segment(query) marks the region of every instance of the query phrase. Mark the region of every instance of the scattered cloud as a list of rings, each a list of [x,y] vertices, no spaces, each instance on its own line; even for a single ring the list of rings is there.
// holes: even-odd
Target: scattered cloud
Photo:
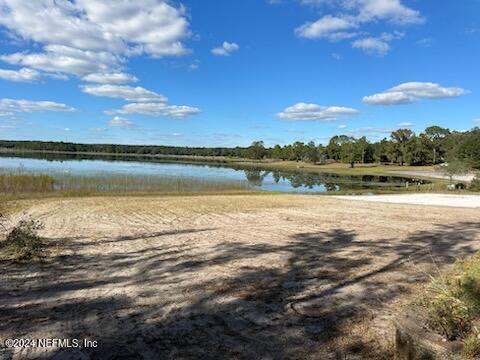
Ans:
[[[363,101],[364,103],[372,105],[389,105],[410,104],[422,99],[441,99],[460,96],[468,93],[468,91],[457,87],[451,87],[447,88],[435,83],[427,82],[407,82],[386,90],[386,91],[369,96],[364,96]]]
[[[183,118],[200,113],[200,109],[193,107],[187,106],[169,105],[165,103],[159,102],[140,102],[138,103],[133,103],[127,104],[118,109],[111,110],[107,110],[106,113],[111,115],[116,114],[139,114],[149,116],[160,117]]]
[[[352,47],[362,50],[368,54],[377,56],[382,57],[386,55],[391,49],[389,43],[393,40],[401,39],[405,34],[398,32],[393,33],[384,33],[378,37],[371,37],[361,38],[356,40],[352,42]]]
[[[30,67],[40,71],[69,74],[84,76],[94,73],[110,72],[120,69],[128,57],[142,55],[156,57],[184,55],[188,52],[183,43],[184,39],[191,35],[185,7],[181,6],[176,7],[169,1],[147,0],[140,1],[126,0],[116,3],[114,8],[107,2],[99,2],[95,0],[62,1],[40,0],[32,2],[20,0],[0,0],[0,25],[7,29],[11,37],[31,41],[43,47],[40,51],[8,54],[0,57],[6,63]]]
[[[290,129],[283,130],[286,132],[291,133],[293,133],[302,134],[306,132],[301,130],[295,129],[290,128]]]
[[[211,50],[212,54],[216,55],[217,56],[229,56],[234,52],[238,51],[240,48],[238,44],[234,43],[230,43],[225,41],[221,46],[214,48]]]
[[[107,131],[109,129],[98,127],[93,127],[95,128],[91,128],[87,129],[91,132],[96,133],[102,133]]]
[[[116,98],[121,98],[128,101],[149,102],[154,101],[165,102],[169,99],[162,95],[146,89],[142,87],[133,87],[125,85],[117,85],[103,84],[101,85],[87,85],[81,86],[81,91],[90,95],[107,97]]]
[[[343,129],[347,128],[347,125],[343,124],[342,124],[338,126],[339,129]]]
[[[480,118],[477,118],[472,121],[476,124],[479,124],[480,126]]]
[[[331,55],[333,59],[337,60],[341,60],[342,58],[342,56],[336,53],[332,53]]]
[[[72,107],[68,106],[64,104],[50,101],[36,101],[20,99],[11,99],[5,98],[0,100],[0,113],[3,112],[9,113],[18,112],[23,112],[27,113],[36,112],[48,111],[55,112],[72,112],[77,110]]]
[[[384,20],[394,24],[399,24],[403,25],[410,24],[420,24],[425,22],[425,20],[421,15],[419,11],[410,8],[402,4],[401,0],[346,0],[342,2],[348,7],[357,8],[359,21],[364,22],[368,22],[378,20]]]
[[[425,38],[418,40],[416,43],[418,46],[428,48],[426,47],[431,47],[433,43],[433,39],[431,38]]]
[[[354,37],[358,34],[347,31],[358,27],[358,23],[354,18],[345,16],[346,17],[342,17],[327,15],[314,22],[308,22],[294,30],[296,35],[303,38],[314,39],[326,39],[330,41],[337,41]]]
[[[354,129],[346,133],[346,135],[354,137],[359,137],[371,135],[374,135],[389,134],[395,130],[395,129],[391,128],[377,127],[372,126],[368,126],[366,127],[365,127]]]
[[[288,120],[320,121],[329,121],[336,120],[339,116],[352,115],[358,114],[360,112],[357,110],[352,108],[335,106],[327,107],[314,104],[303,103],[301,102],[287,108],[281,112],[276,115],[281,119]]]
[[[386,55],[390,50],[390,45],[386,42],[378,38],[368,37],[370,38],[365,38],[356,40],[352,43],[352,47],[364,50],[366,53],[376,55],[380,57]]]
[[[398,123],[397,126],[404,128],[409,128],[413,126],[414,124],[410,122],[400,122],[402,123]]]
[[[5,55],[0,55],[0,60],[13,65],[25,66],[49,73],[57,73],[80,76],[84,76],[92,73],[107,72],[112,68],[117,68],[120,58],[111,53],[103,51],[95,51],[84,50],[58,45],[49,45],[44,47],[44,53],[28,53],[24,52]]]
[[[18,120],[13,117],[10,117],[6,118],[0,119],[0,131],[8,131],[16,129],[18,126]],[[0,118],[2,116],[1,112],[0,114]]]
[[[112,73],[92,73],[83,77],[82,79],[87,82],[99,83],[104,84],[121,84],[133,82],[137,82],[138,78],[130,74],[125,73],[121,72],[116,72]]]
[[[107,125],[113,127],[129,128],[133,128],[135,125],[135,123],[125,118],[119,117],[120,116],[116,116],[111,119],[112,120],[107,121]]]
[[[12,70],[0,69],[0,78],[6,80],[17,82],[32,82],[40,80],[41,76],[39,72],[35,70],[27,68],[22,68],[19,70]]]
[[[299,37],[310,39],[324,39],[332,42],[341,40],[357,38],[352,44],[353,47],[363,49],[366,53],[383,56],[390,50],[389,42],[400,37],[396,37],[395,34],[383,34],[379,36],[373,36],[361,30],[366,24],[376,22],[385,22],[397,26],[401,26],[424,23],[425,19],[421,15],[419,11],[410,8],[402,4],[401,0],[300,0],[303,5],[326,6],[333,8],[335,14],[328,14],[324,15],[315,21],[307,22],[295,29],[295,33]]]

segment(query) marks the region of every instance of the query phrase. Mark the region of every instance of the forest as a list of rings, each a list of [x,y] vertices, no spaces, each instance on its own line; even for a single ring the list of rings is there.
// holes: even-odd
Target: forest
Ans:
[[[288,145],[276,145],[272,147],[266,147],[263,141],[255,141],[248,147],[195,147],[173,146],[105,144],[81,144],[65,142],[22,141],[0,140],[0,149],[12,151],[35,151],[85,153],[120,154],[186,156],[216,156],[251,159],[255,160],[270,159],[290,161],[302,161],[312,163],[343,162],[354,168],[355,164],[386,163],[402,165],[434,165],[446,162],[461,164],[466,167],[474,169],[480,169],[480,128],[475,128],[469,131],[460,132],[437,126],[431,126],[418,134],[407,128],[399,129],[392,132],[390,136],[376,142],[371,142],[365,137],[356,138],[345,135],[337,135],[332,137],[326,145],[318,144],[312,141],[306,143],[298,141]]]

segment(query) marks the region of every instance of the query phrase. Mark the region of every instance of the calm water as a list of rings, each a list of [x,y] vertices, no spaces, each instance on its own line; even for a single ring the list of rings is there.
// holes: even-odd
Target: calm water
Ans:
[[[308,173],[296,171],[275,170],[221,165],[153,161],[152,159],[124,158],[117,160],[110,158],[103,159],[99,157],[88,158],[75,156],[57,155],[47,158],[37,158],[45,156],[36,154],[34,158],[22,156],[0,156],[0,172],[21,172],[37,174],[47,174],[53,177],[58,183],[59,188],[67,188],[72,186],[70,180],[65,186],[64,178],[95,178],[103,182],[108,182],[111,177],[117,179],[125,175],[126,182],[130,179],[128,186],[128,190],[135,190],[135,186],[142,186],[140,179],[187,179],[200,180],[204,182],[224,182],[263,190],[287,192],[319,192],[364,189],[404,187],[408,178],[377,176],[349,176],[321,173]]]

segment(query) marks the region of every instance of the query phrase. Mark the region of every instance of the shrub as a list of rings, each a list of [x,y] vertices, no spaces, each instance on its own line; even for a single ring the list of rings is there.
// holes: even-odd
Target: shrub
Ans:
[[[474,178],[470,184],[469,188],[471,191],[475,191],[480,192],[480,177],[478,176]]]
[[[15,258],[19,260],[29,260],[36,257],[40,257],[44,250],[44,245],[42,240],[37,233],[44,226],[40,223],[33,220],[22,220],[9,232],[1,247],[10,250]]]
[[[478,359],[480,356],[480,339],[478,334],[471,334],[465,339],[463,353],[467,358],[474,359]]]
[[[476,325],[480,319],[480,253],[464,261],[457,262],[453,270],[440,277],[433,279],[431,283],[427,285],[424,303],[429,316],[428,321],[429,326],[443,335],[449,340],[463,340],[469,349],[474,349],[478,344],[474,342],[472,337],[478,337],[479,333]]]

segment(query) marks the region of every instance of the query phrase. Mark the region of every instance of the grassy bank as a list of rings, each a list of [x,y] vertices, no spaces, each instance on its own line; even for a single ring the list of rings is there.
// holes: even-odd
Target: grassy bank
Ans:
[[[253,167],[257,167],[265,169],[278,169],[320,172],[326,172],[350,175],[393,175],[389,172],[402,171],[411,171],[434,170],[434,166],[404,166],[392,165],[370,164],[358,164],[352,169],[350,165],[341,163],[323,164],[314,164],[303,162],[274,160],[270,159],[260,160],[255,160],[243,158],[236,158],[220,156],[192,156],[170,155],[129,154],[115,153],[74,152],[49,151],[18,151],[7,149],[0,149],[0,153],[7,154],[14,154],[27,155],[31,154],[44,155],[61,155],[101,157],[112,157],[140,159],[163,160],[181,162],[214,163]]]

